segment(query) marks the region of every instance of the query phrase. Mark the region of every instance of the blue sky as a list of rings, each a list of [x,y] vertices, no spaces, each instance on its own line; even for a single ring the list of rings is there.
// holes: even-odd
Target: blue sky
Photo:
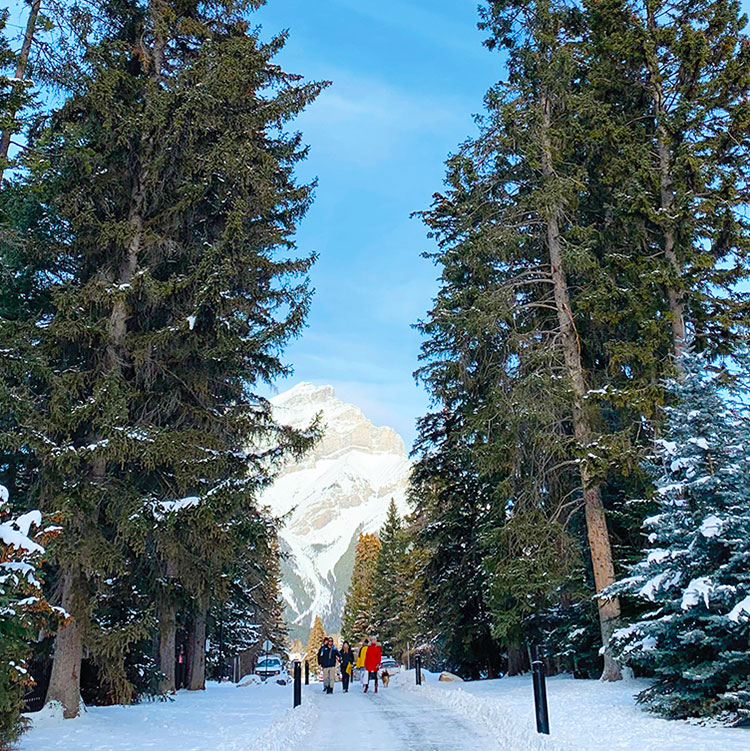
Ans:
[[[409,213],[428,207],[433,193],[441,189],[444,158],[475,130],[472,115],[482,109],[482,96],[501,75],[499,58],[482,47],[476,0],[270,0],[255,16],[265,39],[287,28],[291,37],[277,60],[289,71],[334,82],[296,123],[311,148],[310,158],[298,173],[304,179],[319,177],[315,203],[297,233],[300,250],[316,250],[321,257],[310,275],[316,291],[306,331],[286,351],[286,360],[294,366],[294,376],[276,384],[280,392],[300,381],[333,385],[340,398],[357,404],[374,423],[390,425],[400,432],[409,447],[415,435],[414,422],[427,408],[427,396],[413,380],[421,338],[410,326],[426,313],[436,288],[436,269],[419,255],[430,246],[423,224]]]

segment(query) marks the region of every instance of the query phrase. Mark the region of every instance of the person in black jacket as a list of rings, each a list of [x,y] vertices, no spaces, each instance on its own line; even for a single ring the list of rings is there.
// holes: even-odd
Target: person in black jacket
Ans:
[[[318,663],[323,670],[324,682],[324,692],[332,694],[335,681],[336,665],[339,654],[333,643],[332,637],[326,637],[322,646],[317,655],[317,659]]]
[[[354,654],[348,642],[344,641],[342,645],[342,648],[339,654],[342,679],[342,685],[344,693],[348,692],[348,688],[351,675],[349,669],[353,670],[354,664]]]

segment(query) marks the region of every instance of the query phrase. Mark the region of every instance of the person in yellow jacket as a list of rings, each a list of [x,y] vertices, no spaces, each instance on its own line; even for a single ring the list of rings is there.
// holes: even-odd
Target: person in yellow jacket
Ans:
[[[360,680],[363,686],[367,684],[367,672],[365,668],[365,659],[368,646],[367,641],[363,641],[362,645],[360,648],[355,665],[356,668],[360,669]]]

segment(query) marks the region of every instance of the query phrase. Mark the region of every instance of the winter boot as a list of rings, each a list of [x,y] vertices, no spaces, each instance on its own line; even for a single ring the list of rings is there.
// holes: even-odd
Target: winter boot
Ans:
[[[368,691],[369,686],[365,684],[363,693],[367,693]]]

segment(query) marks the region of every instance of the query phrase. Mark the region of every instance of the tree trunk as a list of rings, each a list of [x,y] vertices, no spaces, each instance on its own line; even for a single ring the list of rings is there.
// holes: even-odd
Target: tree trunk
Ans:
[[[164,693],[175,693],[176,688],[175,679],[176,635],[176,606],[172,603],[166,603],[159,608],[159,667],[164,676],[159,685],[159,692]]]
[[[524,671],[524,654],[519,644],[509,644],[507,649],[508,655],[507,675],[512,676],[521,675]]]
[[[566,369],[573,391],[573,400],[571,414],[575,438],[578,445],[584,448],[590,443],[593,433],[589,418],[584,407],[587,390],[578,337],[573,320],[568,285],[563,263],[561,234],[559,224],[562,208],[559,200],[549,208],[546,218],[546,238],[553,282],[554,295]],[[595,587],[597,594],[614,582],[614,567],[611,547],[601,495],[601,487],[590,471],[588,461],[584,459],[580,465],[589,546],[593,568]],[[605,649],[603,679],[612,681],[622,679],[620,669],[606,648],[620,615],[620,607],[618,598],[598,599],[598,606],[602,640]],[[554,177],[551,142],[549,132],[551,125],[551,103],[547,94],[542,93],[543,125],[541,137],[543,175],[549,179]]]
[[[666,109],[662,79],[658,66],[658,59],[653,43],[649,40],[646,44],[645,57],[649,73],[650,87],[656,127],[660,182],[660,213],[663,220],[664,242],[664,254],[677,280],[682,276],[682,270],[676,254],[676,219],[672,214],[674,207],[674,193],[672,181],[672,162],[669,134],[665,123]],[[677,286],[668,284],[666,289],[672,333],[673,353],[677,359],[684,351],[686,339],[684,294]],[[656,24],[653,7],[648,7],[647,12],[648,37],[653,40],[656,30]]]
[[[31,5],[30,14],[28,18],[21,51],[18,58],[13,86],[14,90],[18,87],[22,87],[28,63],[29,54],[36,28],[36,24],[42,0],[33,0]],[[7,160],[12,134],[12,129],[9,125],[2,134],[0,141],[0,183],[2,180]],[[17,109],[9,112],[11,120],[15,120]]]
[[[60,702],[64,709],[64,718],[72,718],[78,716],[80,709],[80,681],[82,654],[82,646],[79,625],[71,616],[56,634],[52,671],[45,702],[47,704],[54,701]],[[83,575],[74,565],[68,565],[63,569],[61,606],[71,615],[75,611],[80,589],[83,585]]]
[[[206,654],[205,650],[208,609],[207,599],[201,598],[197,603],[190,631],[188,637],[189,642],[188,671],[188,690],[205,690],[205,670]]]

